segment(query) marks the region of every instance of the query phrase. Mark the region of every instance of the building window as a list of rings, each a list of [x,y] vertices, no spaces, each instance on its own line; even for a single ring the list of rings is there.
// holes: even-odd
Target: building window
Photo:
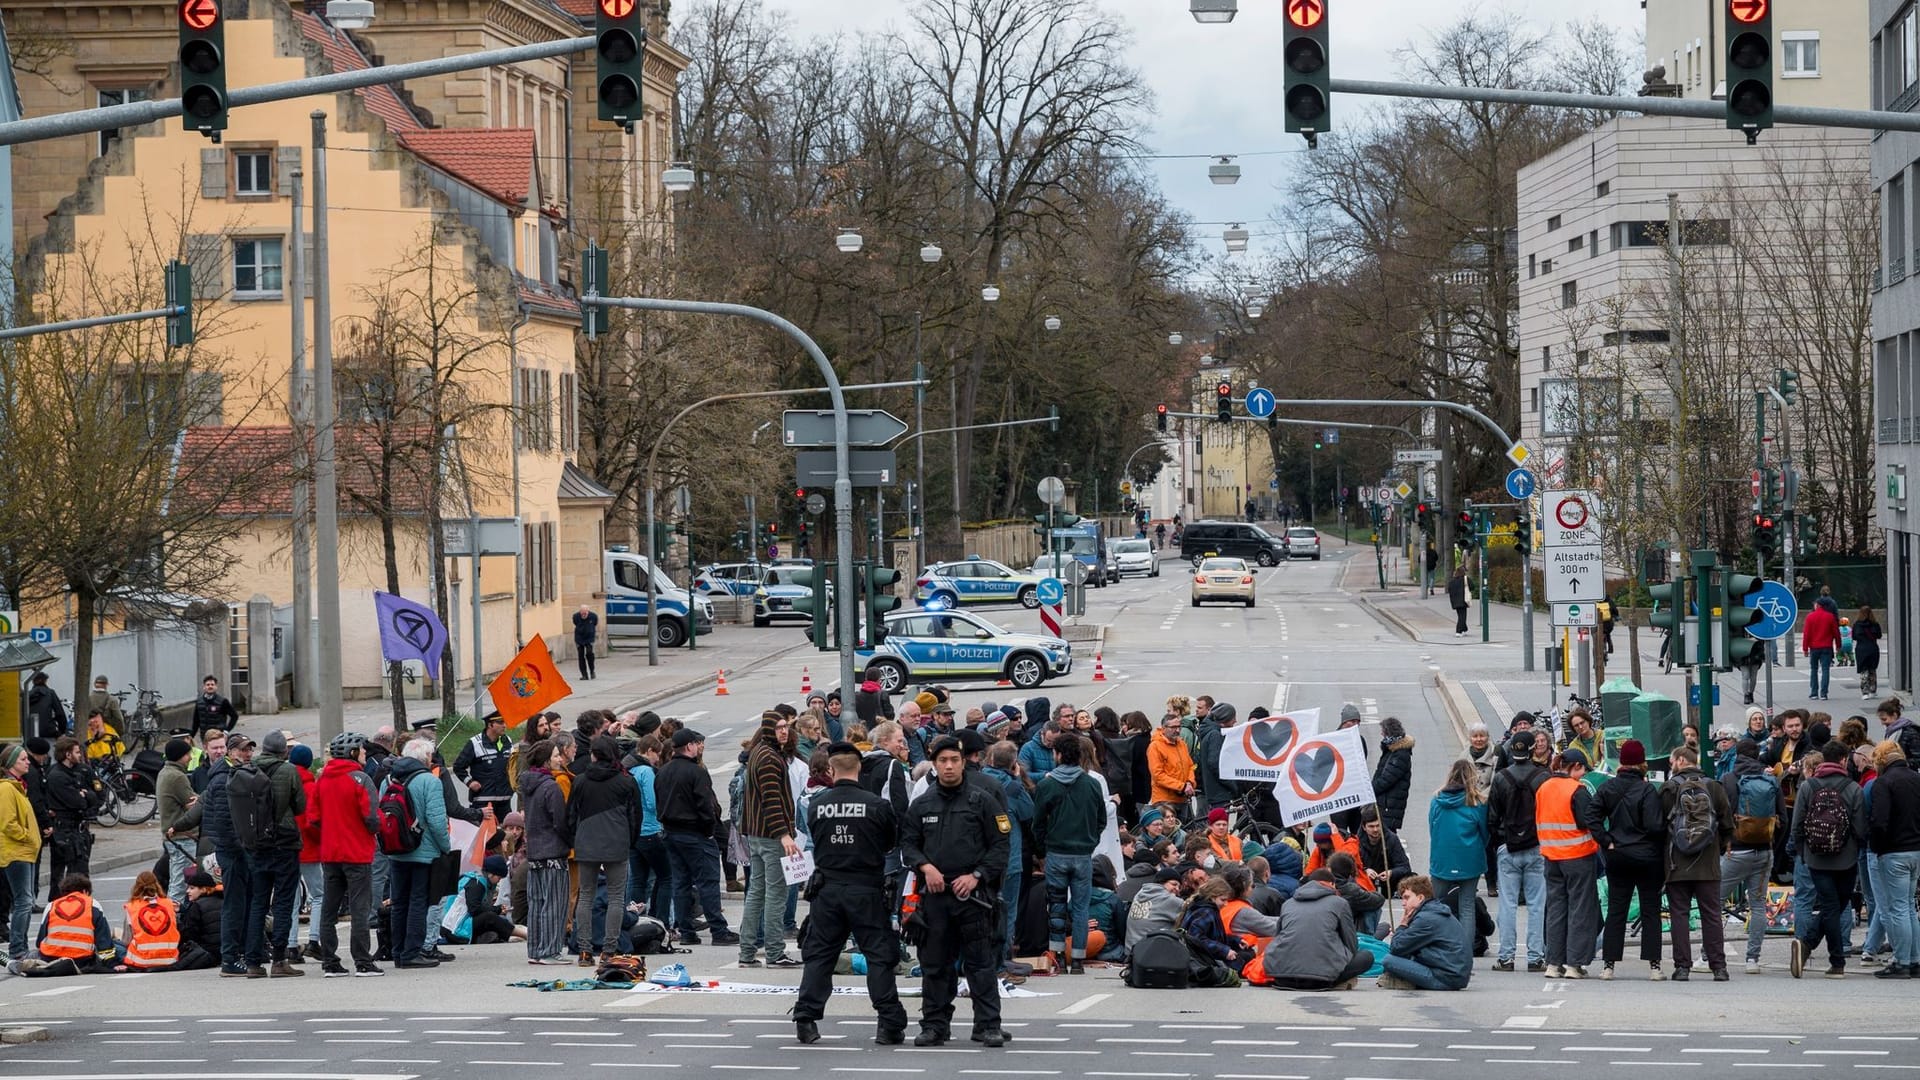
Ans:
[[[1540,387],[1536,385],[1530,388],[1530,410],[1536,414],[1540,412],[1541,408],[1541,400]]]
[[[552,374],[548,371],[530,368],[519,371],[519,421],[516,427],[517,445],[521,448],[539,452],[550,452],[553,448],[553,405]]]
[[[1607,197],[1610,193],[1610,181],[1602,181],[1596,187],[1596,197]]]
[[[572,454],[578,450],[577,376],[572,373],[562,373],[559,378],[560,449],[563,454]]]
[[[1561,309],[1569,309],[1575,307],[1578,302],[1577,281],[1570,281],[1563,284],[1561,288]]]
[[[1820,74],[1820,43],[1818,31],[1784,31],[1780,33],[1782,61],[1781,72],[1783,78],[1817,78]]]
[[[1544,371],[1550,371],[1552,366],[1552,360],[1551,345],[1541,347],[1541,363]]]
[[[1581,236],[1574,236],[1567,241],[1567,249],[1569,253],[1581,251],[1584,245],[1585,238]]]
[[[1547,226],[1549,232],[1554,231],[1561,227],[1562,221],[1561,215],[1554,215],[1548,219]]]
[[[1553,270],[1553,260],[1547,259],[1542,262],[1541,272],[1547,274],[1551,274]]]
[[[282,240],[275,239],[247,239],[235,240],[233,248],[233,292],[236,297],[279,297],[282,292]]]
[[[232,156],[234,175],[234,194],[239,197],[268,197],[274,194],[272,171],[273,153],[271,149],[247,149],[233,151]]]
[[[557,577],[555,568],[556,542],[556,525],[551,522],[523,524],[523,575],[521,594],[522,603],[530,606],[555,602],[558,598]]]
[[[116,88],[99,90],[97,97],[98,106],[105,107],[143,101],[152,100],[151,90],[144,88]],[[98,153],[104,156],[108,151],[113,141],[120,135],[119,128],[99,131]]]
[[[1528,275],[1530,279],[1534,278],[1538,272],[1538,257],[1536,253],[1528,256],[1529,262],[1529,266]]]

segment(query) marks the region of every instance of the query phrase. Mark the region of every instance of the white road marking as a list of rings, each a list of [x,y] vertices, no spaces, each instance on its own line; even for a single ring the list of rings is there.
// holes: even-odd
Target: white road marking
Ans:
[[[1454,1050],[1532,1052],[1536,1047],[1532,1045],[1497,1044],[1448,1044],[1445,1049]]]
[[[1530,1016],[1520,1015],[1507,1018],[1502,1026],[1509,1028],[1544,1028],[1548,1018],[1544,1016]]]
[[[70,986],[59,987],[33,992],[23,995],[29,997],[58,996],[94,988],[94,984],[82,984]]]
[[[600,1062],[598,1063],[590,1063],[590,1067],[609,1068],[626,1068],[643,1069],[666,1068],[679,1068],[681,1063],[646,1063],[624,1062]]]

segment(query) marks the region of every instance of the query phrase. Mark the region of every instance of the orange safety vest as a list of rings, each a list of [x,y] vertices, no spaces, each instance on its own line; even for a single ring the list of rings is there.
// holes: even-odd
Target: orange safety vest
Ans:
[[[1574,795],[1585,788],[1581,782],[1564,776],[1554,776],[1542,784],[1536,794],[1536,830],[1542,854],[1546,859],[1558,861],[1571,860],[1591,856],[1599,850],[1593,835],[1576,821],[1573,806]]]
[[[1357,837],[1347,837],[1336,829],[1334,833],[1333,852],[1347,852],[1354,860],[1357,867],[1364,871],[1364,866]],[[1302,880],[1316,870],[1325,868],[1328,857],[1321,854],[1317,846],[1310,844],[1312,852],[1302,873]],[[1353,880],[1367,892],[1379,892],[1369,875],[1364,872],[1358,872]]]
[[[1217,858],[1225,860],[1238,861],[1243,861],[1243,846],[1240,837],[1229,834],[1226,838],[1227,843],[1224,851],[1219,841],[1210,835],[1208,836],[1209,846]]]
[[[175,905],[166,896],[129,901],[124,906],[128,938],[125,962],[129,967],[145,969],[161,969],[169,967],[179,959],[180,935]]]
[[[55,900],[46,910],[46,934],[38,949],[44,957],[80,960],[92,957],[96,950],[93,909],[90,896],[83,893],[70,893]]]
[[[1241,973],[1243,978],[1256,985],[1266,985],[1269,981],[1263,962],[1264,952],[1272,939],[1234,930],[1234,923],[1241,912],[1254,909],[1247,901],[1235,899],[1220,903],[1219,909],[1223,927],[1228,934],[1238,938],[1242,943],[1255,949],[1255,956],[1243,966]]]

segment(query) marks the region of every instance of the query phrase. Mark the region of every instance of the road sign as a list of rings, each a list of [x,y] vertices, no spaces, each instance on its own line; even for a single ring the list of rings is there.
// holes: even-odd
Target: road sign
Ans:
[[[1696,683],[1689,685],[1688,698],[1688,706],[1699,707],[1701,684]],[[1714,683],[1712,690],[1712,704],[1717,707],[1720,703],[1720,687]]]
[[[889,450],[850,450],[849,466],[850,476],[854,487],[876,487],[890,485],[897,470],[896,453]],[[835,482],[835,453],[831,451],[808,451],[796,452],[796,483],[800,488],[831,487]]]
[[[1043,603],[1038,610],[1044,631],[1050,636],[1059,637],[1061,633],[1062,617],[1062,607],[1061,603],[1047,604]]]
[[[30,632],[32,638],[35,642],[43,645],[52,643],[54,639],[54,633],[51,627],[33,627]]]
[[[1358,501],[1363,505],[1370,506],[1374,504],[1374,489],[1365,487],[1359,489]]]
[[[1766,16],[1770,0],[1731,0],[1728,10],[1730,15],[1737,21],[1747,24],[1756,23]]]
[[[1761,612],[1764,620],[1746,629],[1751,637],[1763,640],[1773,640],[1781,637],[1791,629],[1798,615],[1797,601],[1791,591],[1781,582],[1769,580],[1745,599],[1742,606],[1753,608]]]
[[[13,634],[19,632],[20,620],[19,612],[15,610],[0,611],[0,634]]]
[[[1414,489],[1403,480],[1393,490],[1396,495],[1402,499],[1408,498],[1412,494]]]
[[[1521,500],[1529,498],[1535,489],[1535,478],[1531,472],[1523,468],[1515,468],[1506,475],[1505,488],[1510,497]]]
[[[1269,480],[1269,489],[1273,491],[1278,491],[1279,483],[1277,479]]]
[[[1590,627],[1598,625],[1597,605],[1590,603],[1551,604],[1551,625],[1558,627]]]
[[[1323,430],[1323,442],[1328,445],[1335,445],[1339,443],[1339,429],[1330,427]]]
[[[1064,584],[1059,578],[1048,577],[1040,580],[1036,589],[1037,598],[1042,605],[1056,605],[1062,603],[1064,599]]]
[[[1375,490],[1374,497],[1375,502],[1382,504],[1388,503],[1396,493],[1395,489],[1383,484]]]
[[[520,553],[521,529],[519,519],[511,517],[479,518],[479,555],[516,555]],[[472,519],[443,520],[443,554],[450,556],[470,556],[474,554],[471,529]]]
[[[1508,458],[1517,466],[1524,466],[1532,455],[1530,450],[1522,443],[1515,443],[1507,452]]]
[[[219,4],[214,0],[184,0],[180,7],[180,17],[187,26],[196,31],[206,31],[218,21],[220,14]]]
[[[1542,548],[1546,599],[1549,604],[1592,603],[1605,599],[1604,558],[1600,544]]]
[[[1325,0],[1288,0],[1286,11],[1289,22],[1301,29],[1311,29],[1320,23],[1325,14]]]
[[[1603,540],[1597,499],[1591,491],[1568,490],[1543,493],[1545,515],[1542,521],[1541,546],[1545,548],[1568,546],[1598,546]]]
[[[1042,501],[1050,506],[1058,505],[1064,498],[1065,492],[1064,483],[1056,476],[1046,476],[1037,484],[1037,495]]]
[[[1131,481],[1122,481],[1120,485],[1120,490],[1122,494],[1128,495],[1132,494],[1134,488]]]
[[[1256,418],[1266,418],[1274,413],[1276,406],[1276,398],[1272,391],[1264,388],[1256,388],[1248,391],[1245,400],[1245,407],[1248,414]]]
[[[1394,460],[1396,464],[1440,463],[1443,459],[1443,451],[1436,449],[1422,449],[1420,450],[1396,450],[1394,454]]]
[[[783,442],[788,447],[831,447],[835,445],[832,410],[786,410],[783,414]],[[908,424],[882,410],[848,410],[848,444],[854,447],[882,447],[908,431]]]
[[[820,492],[810,492],[805,501],[806,512],[810,515],[817,516],[825,511],[827,504],[826,498]]]

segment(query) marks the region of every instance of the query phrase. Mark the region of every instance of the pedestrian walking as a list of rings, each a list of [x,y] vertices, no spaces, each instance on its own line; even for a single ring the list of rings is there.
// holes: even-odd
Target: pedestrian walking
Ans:
[[[1838,743],[1832,743],[1815,754],[1820,759],[1811,776],[1802,783],[1794,807],[1789,839],[1798,865],[1803,865],[1814,886],[1813,917],[1804,925],[1797,919],[1790,954],[1790,972],[1795,979],[1801,977],[1807,957],[1824,938],[1828,953],[1827,978],[1844,978],[1847,941],[1844,924],[1855,882],[1861,846],[1867,843],[1869,822],[1860,788],[1848,774],[1845,762],[1849,752]]]
[[[219,680],[213,675],[208,675],[203,679],[201,695],[195,699],[191,725],[191,737],[200,738],[206,732],[213,730],[230,730],[237,724],[238,714],[230,700],[219,693]]]
[[[1584,823],[1592,821],[1590,789],[1582,780],[1588,770],[1585,756],[1570,748],[1555,758],[1557,767],[1536,793],[1535,812],[1537,835],[1545,865],[1545,957],[1547,978],[1586,979],[1600,927],[1596,885],[1597,841]]]
[[[1809,677],[1810,697],[1815,700],[1827,700],[1832,666],[1838,641],[1838,621],[1837,606],[1830,596],[1821,595],[1805,618],[1802,633],[1802,649],[1809,662]]]
[[[319,825],[318,852],[322,878],[321,897],[311,921],[319,926],[318,948],[324,977],[377,977],[385,973],[375,962],[370,937],[373,909],[372,870],[379,827],[373,783],[364,770],[367,740],[358,733],[346,731],[329,742],[329,758],[314,785],[307,816]],[[350,972],[341,960],[338,947],[338,918],[344,910],[349,919],[349,949],[354,964]]]
[[[599,627],[599,616],[589,605],[583,604],[572,617],[573,639],[577,654],[580,678],[590,681],[596,677],[596,658],[595,651]]]
[[[1858,610],[1852,624],[1852,634],[1855,656],[1855,666],[1859,676],[1862,700],[1869,700],[1877,694],[1877,672],[1881,657],[1881,642],[1883,638],[1883,629],[1870,606],[1863,605]]]
[[[1445,783],[1429,804],[1428,819],[1431,875],[1434,894],[1463,925],[1471,942],[1476,926],[1476,884],[1488,869],[1487,852],[1490,829],[1488,808],[1473,759],[1461,757],[1451,765]]]
[[[1688,981],[1692,964],[1690,923],[1694,906],[1698,907],[1703,951],[1714,982],[1726,982],[1729,978],[1725,954],[1720,882],[1722,878],[1721,853],[1734,837],[1733,806],[1723,785],[1716,784],[1700,770],[1698,752],[1683,746],[1670,751],[1670,776],[1659,793],[1666,826],[1666,888],[1669,905],[1675,981]],[[1649,916],[1643,900],[1643,920]]]
[[[811,1044],[822,1038],[818,1029],[831,993],[833,971],[843,943],[851,937],[865,961],[868,994],[879,1019],[874,1041],[882,1045],[902,1044],[909,1017],[897,993],[898,936],[890,926],[894,907],[888,881],[888,855],[898,843],[897,823],[890,802],[860,785],[861,754],[851,743],[839,741],[826,748],[832,785],[812,797],[807,808],[807,832],[813,839],[816,869],[805,890],[810,912],[801,946],[805,967],[793,1013],[798,1041]]]
[[[156,782],[157,811],[162,838],[162,855],[168,863],[168,894],[177,909],[184,908],[187,901],[187,873],[196,863],[198,838],[203,808],[193,789],[185,766],[194,749],[187,739],[175,737],[165,744],[163,756],[165,760]]]
[[[1465,563],[1457,566],[1448,581],[1446,587],[1448,601],[1456,616],[1455,636],[1465,636],[1468,632],[1467,614],[1469,603]]]
[[[965,970],[973,1013],[973,1040],[993,1049],[1009,1041],[1000,1024],[999,989],[993,945],[997,912],[993,909],[1001,878],[1008,870],[1010,821],[997,795],[967,781],[962,745],[952,736],[939,738],[931,748],[936,781],[910,805],[901,842],[907,864],[921,881],[917,918],[923,929],[919,957],[923,973],[921,1030],[913,1042],[918,1047],[938,1046],[950,1040],[958,976]]]

